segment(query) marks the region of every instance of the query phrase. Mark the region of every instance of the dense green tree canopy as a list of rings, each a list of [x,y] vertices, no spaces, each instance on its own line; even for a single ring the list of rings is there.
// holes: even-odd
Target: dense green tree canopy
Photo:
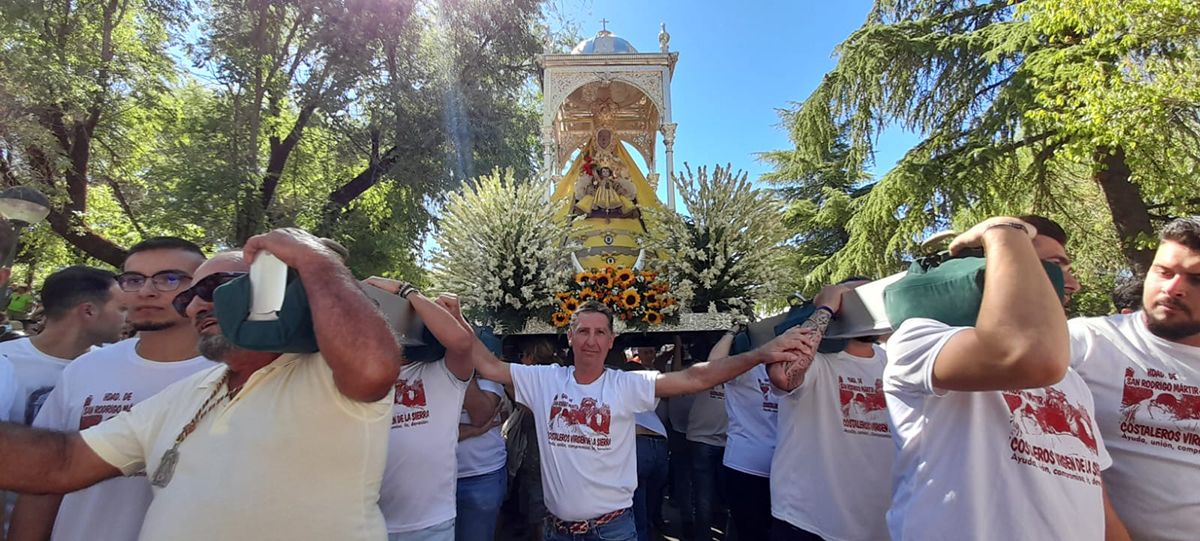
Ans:
[[[29,184],[50,195],[55,205],[47,230],[30,234],[22,261],[60,264],[85,260],[119,264],[126,246],[147,235],[176,234],[219,248],[239,245],[248,236],[272,227],[298,225],[340,240],[351,249],[351,264],[358,272],[418,277],[423,238],[447,190],[492,167],[509,167],[528,178],[536,162],[536,97],[532,79],[535,58],[547,36],[539,0],[380,0],[369,2],[338,0],[121,0],[79,3],[68,0],[4,1],[0,2],[0,174],[5,185]]]
[[[919,241],[937,229],[960,226],[987,214],[1041,212],[1062,220],[1073,235],[1072,247],[1085,274],[1110,274],[1120,269],[1146,269],[1153,229],[1171,216],[1197,213],[1197,167],[1200,163],[1200,4],[1185,0],[1016,0],[1012,1],[924,0],[878,0],[864,25],[837,48],[838,63],[806,101],[784,116],[796,148],[767,155],[777,166],[775,180],[805,178],[836,162],[843,180],[829,197],[816,197],[812,190],[798,195],[811,202],[792,207],[808,222],[801,232],[819,229],[822,212],[846,216],[844,244],[832,258],[815,265],[810,283],[851,275],[893,272]],[[844,198],[845,187],[866,188],[863,171],[871,165],[876,137],[890,125],[921,134],[923,140],[858,200]]]

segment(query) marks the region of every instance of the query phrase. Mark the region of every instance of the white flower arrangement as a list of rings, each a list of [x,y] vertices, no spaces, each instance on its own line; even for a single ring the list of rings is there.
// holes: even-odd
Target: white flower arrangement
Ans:
[[[435,233],[436,248],[431,257],[433,282],[436,286],[459,295],[466,317],[486,324],[508,329],[518,329],[531,317],[543,317],[556,307],[554,295],[571,277],[570,256],[573,246],[567,242],[570,230],[570,221],[555,215],[559,207],[549,200],[549,185],[545,180],[521,181],[514,179],[512,170],[497,171],[464,184],[462,190],[449,196]]]
[[[677,175],[673,179],[689,212],[687,216],[664,209],[651,209],[650,213],[657,226],[644,245],[660,254],[657,264],[673,284],[673,292],[683,305],[695,312],[733,312],[737,321],[744,322],[753,317],[754,304],[780,295],[786,281],[785,250],[781,249],[790,236],[782,221],[783,205],[773,191],[754,188],[744,172],[733,173],[730,167],[714,166],[711,177],[704,166],[695,173],[685,164],[686,176]]]

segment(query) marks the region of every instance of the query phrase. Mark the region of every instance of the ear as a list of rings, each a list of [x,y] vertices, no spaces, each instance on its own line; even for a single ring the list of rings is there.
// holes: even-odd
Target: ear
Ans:
[[[98,314],[99,311],[97,306],[91,302],[84,302],[77,307],[77,311],[84,317],[93,317]]]

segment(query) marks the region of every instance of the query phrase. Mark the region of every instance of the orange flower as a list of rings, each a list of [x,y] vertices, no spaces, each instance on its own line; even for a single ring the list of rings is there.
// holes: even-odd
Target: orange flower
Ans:
[[[649,306],[657,306],[659,303],[658,292],[652,290],[647,292],[643,296],[644,302]]]
[[[571,296],[570,292],[559,292],[555,294],[555,299],[560,302],[564,301],[565,300]]]
[[[592,277],[596,286],[601,289],[609,289],[612,285],[612,280],[610,275],[606,274],[597,274]]]
[[[555,312],[552,316],[552,323],[556,328],[560,328],[565,327],[569,324],[570,320],[570,314],[563,312]]]
[[[580,272],[575,274],[574,281],[581,284],[592,279],[592,274],[588,272],[584,271],[585,272]]]
[[[650,325],[658,325],[663,323],[664,319],[661,313],[653,310],[649,310],[643,318],[643,320]]]
[[[593,300],[598,298],[597,293],[590,287],[584,287],[579,294],[579,299],[583,301]]]

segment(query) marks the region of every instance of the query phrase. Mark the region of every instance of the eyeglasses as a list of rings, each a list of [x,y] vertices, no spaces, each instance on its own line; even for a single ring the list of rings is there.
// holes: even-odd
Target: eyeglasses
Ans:
[[[205,277],[177,295],[172,302],[172,306],[180,315],[187,317],[187,308],[194,298],[198,297],[205,302],[212,302],[215,290],[222,285],[248,273],[242,272],[218,272]]]
[[[192,277],[188,274],[181,271],[167,270],[149,276],[136,272],[126,272],[116,276],[116,280],[121,290],[131,293],[141,291],[148,279],[153,285],[154,289],[160,292],[169,292],[176,291],[186,282],[190,281]]]

